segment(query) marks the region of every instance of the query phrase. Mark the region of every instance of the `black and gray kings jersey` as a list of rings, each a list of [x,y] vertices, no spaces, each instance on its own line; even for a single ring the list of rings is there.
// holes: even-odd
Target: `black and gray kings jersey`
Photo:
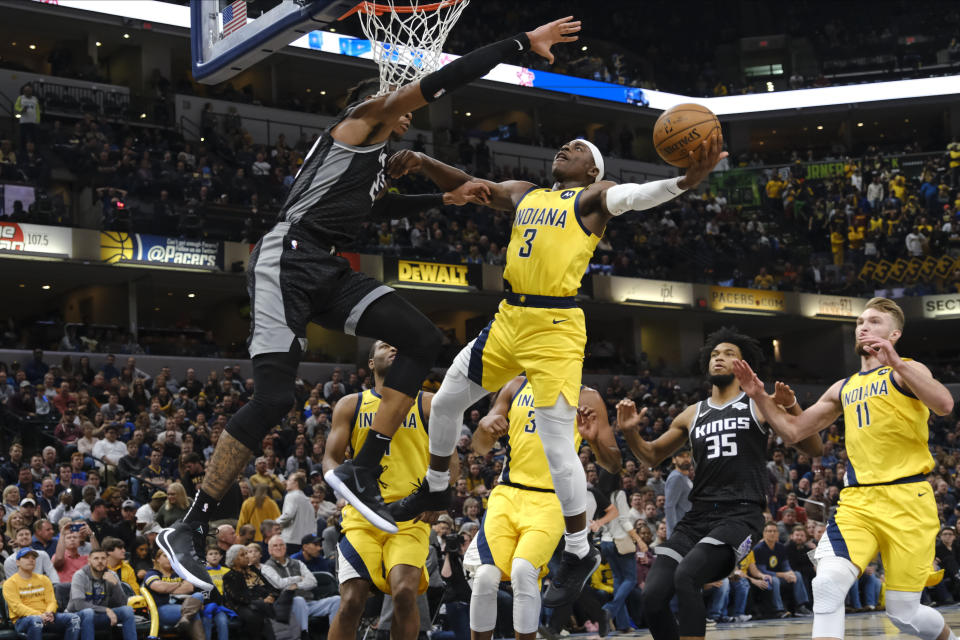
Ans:
[[[388,155],[387,141],[375,145],[358,147],[334,141],[330,133],[334,127],[346,118],[353,109],[348,109],[322,133],[307,155],[293,183],[280,215],[280,220],[300,227],[311,233],[318,240],[339,247],[346,247],[354,242],[364,221],[369,218],[373,202],[386,182],[385,166]]]
[[[753,402],[742,392],[738,397],[720,407],[714,406],[709,399],[696,404],[696,415],[689,430],[695,473],[689,500],[716,502],[751,502],[766,506],[768,478],[766,463],[767,427],[757,422]]]

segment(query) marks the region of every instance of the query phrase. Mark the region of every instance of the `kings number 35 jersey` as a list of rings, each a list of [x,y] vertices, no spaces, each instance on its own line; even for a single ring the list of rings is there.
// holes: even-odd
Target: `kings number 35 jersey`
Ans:
[[[768,432],[756,419],[753,403],[745,394],[741,394],[720,408],[707,400],[699,402],[689,432],[695,470],[693,486],[689,497],[691,501],[730,502],[752,502],[762,505],[766,504],[767,471],[765,458]]]
[[[330,132],[350,114],[348,109],[322,133],[307,155],[294,181],[281,213],[281,220],[300,226],[310,232],[317,238],[338,247],[347,246],[354,242],[364,221],[369,218],[373,202],[386,183],[385,165],[388,155],[387,143],[383,142],[369,146],[352,146],[334,140]]]

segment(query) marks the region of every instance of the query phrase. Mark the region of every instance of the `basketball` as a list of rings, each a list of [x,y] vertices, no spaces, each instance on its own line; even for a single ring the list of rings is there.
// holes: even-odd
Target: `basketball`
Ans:
[[[685,169],[690,163],[688,153],[695,149],[715,131],[720,131],[720,123],[716,116],[707,108],[695,103],[687,103],[674,106],[662,113],[655,123],[653,135],[654,145],[659,156],[667,163]]]

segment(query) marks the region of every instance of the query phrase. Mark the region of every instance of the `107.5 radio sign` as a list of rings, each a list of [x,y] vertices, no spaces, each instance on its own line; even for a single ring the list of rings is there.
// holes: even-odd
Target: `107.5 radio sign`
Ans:
[[[5,222],[0,222],[0,251],[39,254],[68,258],[72,256],[72,229],[64,227]]]

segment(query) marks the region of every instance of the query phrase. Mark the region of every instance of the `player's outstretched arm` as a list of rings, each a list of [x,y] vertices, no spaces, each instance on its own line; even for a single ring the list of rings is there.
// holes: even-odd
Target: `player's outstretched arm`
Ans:
[[[621,470],[622,460],[613,430],[609,423],[606,407],[600,393],[591,388],[582,388],[580,395],[580,405],[577,412],[577,428],[583,438],[590,446],[597,458],[597,463],[610,473],[619,474]]]
[[[476,178],[455,167],[448,165],[425,154],[408,150],[400,150],[388,160],[387,169],[390,176],[395,179],[410,173],[420,173],[432,181],[441,189],[449,193],[456,193],[466,188],[470,189],[471,202],[476,202],[498,210],[512,211],[524,194],[536,185],[523,181],[508,181],[497,183]],[[483,189],[473,189],[468,183],[478,183]]]
[[[922,402],[932,411],[938,415],[943,416],[949,414],[953,409],[954,401],[950,392],[944,385],[934,378],[928,368],[920,362],[911,360],[903,360],[897,353],[892,343],[888,340],[871,336],[866,336],[861,341],[864,349],[871,354],[883,365],[890,366],[893,370],[894,379],[897,384],[905,385]]]
[[[499,392],[488,414],[481,419],[471,441],[471,448],[476,454],[485,455],[492,448],[495,442],[508,433],[509,425],[507,418],[512,400],[524,379],[518,376],[511,380]]]
[[[842,411],[839,398],[839,394],[843,381],[837,381],[826,391],[816,403],[796,416],[780,410],[773,398],[765,392],[763,383],[744,360],[736,360],[733,365],[734,373],[742,389],[755,403],[762,415],[757,417],[766,421],[787,444],[792,446],[801,441],[820,432],[837,419]]]
[[[551,48],[554,44],[577,41],[581,23],[569,16],[545,24],[529,32],[523,32],[473,51],[447,64],[417,81],[365,102],[357,107],[348,118],[336,127],[336,139],[343,143],[357,145],[378,143],[388,138],[395,122],[403,115],[419,109],[446,94],[483,77],[501,62],[507,62],[528,51],[532,51],[553,63]]]
[[[342,464],[345,458],[346,450],[350,442],[353,415],[357,407],[358,394],[354,393],[345,396],[338,401],[332,414],[331,427],[327,440],[322,461],[322,468],[324,473],[336,468]]]
[[[674,419],[665,433],[653,441],[646,441],[639,435],[639,426],[646,411],[646,407],[638,414],[634,401],[624,397],[617,405],[617,427],[623,434],[628,446],[637,458],[648,467],[655,467],[681,447],[686,439],[689,425],[694,414],[696,405],[689,406]]]

